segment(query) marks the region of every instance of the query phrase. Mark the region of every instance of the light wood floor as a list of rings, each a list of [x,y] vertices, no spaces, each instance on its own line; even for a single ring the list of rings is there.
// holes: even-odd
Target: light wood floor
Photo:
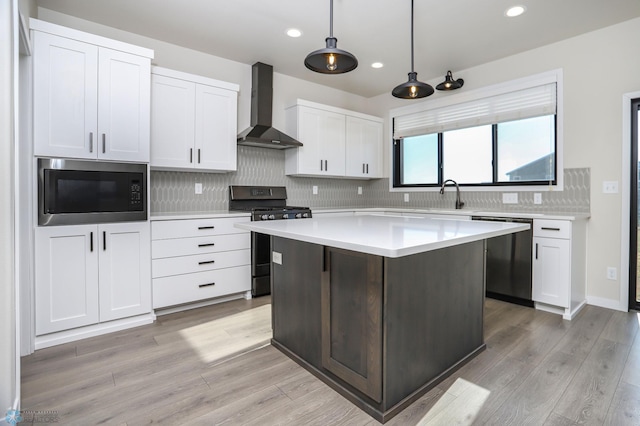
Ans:
[[[155,423],[174,425],[375,425],[379,424],[267,343],[270,335],[269,297],[249,301],[241,300],[160,317],[155,324],[41,350],[22,359],[22,410],[54,411],[59,419],[58,424],[83,426],[96,424],[137,425]],[[488,349],[386,424],[393,425],[444,425],[463,424],[518,425],[640,425],[640,319],[637,313],[624,313],[588,306],[572,321],[563,321],[560,316],[489,299],[485,311],[485,338]]]

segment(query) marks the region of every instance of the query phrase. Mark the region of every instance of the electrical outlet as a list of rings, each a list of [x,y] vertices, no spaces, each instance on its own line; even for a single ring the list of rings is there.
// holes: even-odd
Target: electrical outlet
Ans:
[[[517,204],[518,202],[518,194],[516,193],[503,193],[503,204]]]
[[[274,251],[272,253],[272,259],[273,263],[277,264],[282,265],[282,253]]]
[[[611,194],[618,193],[618,181],[603,181],[603,193],[607,193]]]
[[[541,193],[534,193],[534,204],[542,204],[542,198]]]
[[[357,188],[357,193],[358,195],[362,195],[363,191],[362,192],[362,188],[363,187],[359,186]]]
[[[404,193],[404,202],[409,202],[409,195],[408,193]]]
[[[203,187],[202,183],[195,183],[195,194],[202,194],[203,192]]]
[[[312,188],[312,191],[313,195],[318,195],[318,186],[314,185]]]
[[[613,267],[607,267],[607,279],[612,280],[617,280],[617,268]]]

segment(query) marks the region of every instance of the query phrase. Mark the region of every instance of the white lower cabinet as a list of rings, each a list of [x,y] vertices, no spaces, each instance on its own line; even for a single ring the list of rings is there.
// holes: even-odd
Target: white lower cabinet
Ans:
[[[250,217],[224,217],[220,218],[181,219],[175,220],[157,220],[152,222],[152,262],[153,308],[157,309],[186,304],[191,304],[218,297],[248,292],[251,288],[251,241],[250,232],[233,227],[234,223],[242,221],[249,221]]]
[[[112,224],[39,227],[35,231],[35,276],[36,336],[151,312],[150,257],[150,228],[147,222]]]
[[[532,292],[536,308],[561,313],[565,319],[571,319],[586,303],[586,227],[584,221],[535,219],[533,226],[533,251]]]

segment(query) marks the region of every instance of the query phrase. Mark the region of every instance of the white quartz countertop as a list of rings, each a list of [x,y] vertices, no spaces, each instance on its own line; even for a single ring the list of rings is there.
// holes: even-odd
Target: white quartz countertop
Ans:
[[[498,222],[490,222],[448,219],[437,219],[425,217],[405,217],[401,216],[369,214],[361,216],[333,217],[325,217],[306,219],[248,222],[238,223],[234,225],[239,228],[261,233],[307,242],[393,258],[400,257],[526,230],[530,228],[529,224]]]

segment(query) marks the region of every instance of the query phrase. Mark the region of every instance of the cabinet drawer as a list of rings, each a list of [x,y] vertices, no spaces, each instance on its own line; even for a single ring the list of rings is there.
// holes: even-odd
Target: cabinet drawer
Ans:
[[[181,275],[153,279],[153,309],[202,300],[215,297],[247,291],[251,289],[251,282],[250,265],[245,266]]]
[[[533,236],[554,238],[571,239],[571,222],[562,220],[553,220],[535,219],[533,226]]]
[[[251,240],[250,233],[246,232],[241,234],[233,234],[199,237],[156,240],[152,241],[152,255],[153,259],[182,256],[246,249],[250,249],[251,245]]]
[[[152,278],[162,277],[183,274],[233,267],[245,265],[250,265],[251,261],[250,249],[213,253],[206,254],[158,259],[152,260]]]
[[[248,231],[236,228],[234,224],[238,222],[249,222],[251,217],[234,217],[230,218],[196,219],[161,221],[152,221],[152,240],[176,238],[193,237],[216,235],[229,234],[247,233]]]

